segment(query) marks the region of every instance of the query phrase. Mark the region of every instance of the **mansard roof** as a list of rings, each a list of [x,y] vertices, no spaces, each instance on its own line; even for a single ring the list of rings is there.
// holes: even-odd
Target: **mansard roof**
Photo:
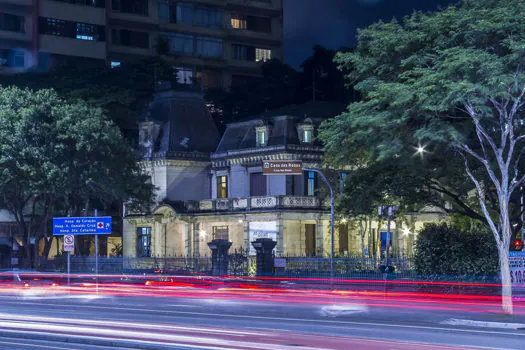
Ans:
[[[297,129],[297,125],[305,122],[311,123],[316,127],[323,121],[329,118],[337,116],[344,111],[345,105],[341,103],[321,101],[313,101],[305,104],[288,106],[278,109],[266,112],[258,116],[234,123],[228,124],[225,132],[217,148],[216,153],[221,153],[236,150],[247,149],[256,147],[256,127],[267,125],[269,132],[267,146],[297,145],[301,144]]]
[[[144,155],[148,154],[148,138],[152,137],[151,156],[163,158],[175,153],[188,152],[200,152],[209,153],[215,150],[220,140],[220,134],[207,108],[202,94],[193,92],[165,91],[156,94],[148,109],[147,121],[141,123],[140,127],[142,132],[139,142]]]

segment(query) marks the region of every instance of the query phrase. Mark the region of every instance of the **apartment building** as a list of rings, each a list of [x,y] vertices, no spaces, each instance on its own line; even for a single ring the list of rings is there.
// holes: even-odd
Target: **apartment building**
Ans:
[[[23,71],[33,67],[43,70],[53,69],[67,63],[88,64],[103,64],[115,68],[130,61],[160,55],[177,69],[178,82],[184,84],[198,84],[201,88],[228,87],[234,84],[241,84],[258,75],[260,63],[273,58],[282,59],[283,9],[283,0],[0,0],[0,70],[5,73]]]

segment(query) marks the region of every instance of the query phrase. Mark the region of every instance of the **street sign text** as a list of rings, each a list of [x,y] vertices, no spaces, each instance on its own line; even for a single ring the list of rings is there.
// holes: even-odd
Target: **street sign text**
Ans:
[[[302,175],[303,171],[302,170],[302,161],[298,161],[294,160],[290,161],[278,161],[273,160],[269,161],[263,161],[263,175]]]
[[[64,217],[62,218],[53,218],[53,235],[88,235],[111,234],[112,230],[112,217]]]

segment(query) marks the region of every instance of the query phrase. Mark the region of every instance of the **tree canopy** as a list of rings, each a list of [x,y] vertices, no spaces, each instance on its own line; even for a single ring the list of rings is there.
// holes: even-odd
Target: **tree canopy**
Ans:
[[[521,193],[517,190],[525,182],[523,158],[525,135],[522,122],[525,102],[525,76],[523,68],[525,48],[525,3],[520,0],[465,0],[459,4],[434,13],[415,12],[400,22],[394,20],[388,23],[379,22],[359,32],[358,45],[354,52],[338,54],[336,60],[362,96],[362,101],[350,104],[346,113],[325,124],[320,136],[326,144],[327,161],[336,165],[348,162],[359,168],[367,168],[379,164],[405,163],[417,152],[424,160],[412,166],[415,181],[413,187],[419,191],[429,184],[430,195],[438,193],[464,211],[474,192],[478,200],[466,212],[483,219],[494,235],[500,259],[504,310],[512,313],[512,305],[508,257],[512,227],[521,227],[519,200]],[[471,187],[465,189],[460,183],[466,183]]]
[[[116,125],[106,117],[100,108],[95,108],[78,100],[71,102],[64,100],[53,90],[33,90],[10,87],[0,89],[0,125],[0,207],[7,209],[15,218],[23,246],[27,247],[32,237],[48,236],[48,232],[44,229],[51,215],[66,216],[79,216],[82,210],[88,210],[95,203],[100,203],[104,209],[117,202],[128,201],[133,205],[147,208],[151,203],[154,189],[147,181],[148,177],[140,167],[137,156]]]

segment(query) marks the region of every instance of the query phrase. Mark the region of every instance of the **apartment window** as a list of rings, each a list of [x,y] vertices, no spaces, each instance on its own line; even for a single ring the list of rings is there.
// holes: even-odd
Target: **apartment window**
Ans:
[[[316,183],[316,177],[315,172],[311,171],[307,171],[309,172],[306,172],[306,189],[305,194],[308,196],[313,196],[315,195]]]
[[[15,67],[24,67],[25,63],[24,57],[25,58],[24,52],[25,51],[21,50],[0,49],[0,66]]]
[[[142,48],[149,48],[149,33],[145,32],[134,31],[122,29],[112,29],[112,40],[113,44],[118,45],[135,47]]]
[[[236,60],[248,60],[248,47],[243,45],[235,45],[234,43],[233,48],[233,58]]]
[[[169,40],[170,48],[170,52],[179,54],[188,55],[192,55],[194,51],[194,37],[190,35],[164,33],[163,36]]]
[[[222,57],[223,53],[223,45],[222,40],[210,38],[200,37],[196,37],[196,53],[198,56],[209,57]]]
[[[93,7],[104,8],[105,6],[105,0],[54,0],[56,1],[73,4],[83,5]]]
[[[25,18],[22,16],[15,15],[6,13],[0,13],[0,30],[18,32],[25,32]]]
[[[112,10],[119,11],[125,13],[129,13],[144,16],[148,16],[149,11],[148,10],[148,6],[149,0],[112,0]]]
[[[261,32],[270,33],[271,31],[271,19],[269,18],[257,17],[253,16],[249,16],[247,19],[247,30],[257,32]]]
[[[76,38],[82,40],[89,40],[91,41],[95,40],[97,34],[96,25],[83,23],[76,23]]]
[[[235,13],[231,15],[231,27],[235,29],[246,30],[257,32],[264,32],[271,33],[271,19],[267,18],[251,16],[246,16],[242,14],[235,14]]]
[[[59,36],[78,39],[80,40],[99,41],[105,41],[105,27],[103,26],[93,24],[69,21],[59,19],[40,17],[39,22],[39,30],[40,34]]]
[[[176,72],[177,79],[177,83],[182,84],[191,85],[193,82],[193,70],[186,68],[175,68]]]
[[[228,198],[228,180],[227,176],[217,176],[217,198]]]
[[[213,226],[212,229],[213,240],[219,239],[224,240],[229,240],[229,231],[228,226]]]
[[[119,61],[111,61],[110,65],[112,69],[113,68],[117,68],[121,66],[121,62]]]
[[[246,16],[239,14],[232,14],[231,17],[231,24],[232,28],[236,29],[240,29],[244,30],[247,29],[247,23]]]
[[[204,27],[217,28],[221,27],[221,14],[218,9],[208,8],[196,8],[194,15],[194,25]]]
[[[137,228],[137,257],[151,257],[151,228],[149,227],[141,227]]]
[[[263,62],[267,61],[271,59],[271,50],[269,49],[256,48],[255,51],[255,61],[258,62]]]

